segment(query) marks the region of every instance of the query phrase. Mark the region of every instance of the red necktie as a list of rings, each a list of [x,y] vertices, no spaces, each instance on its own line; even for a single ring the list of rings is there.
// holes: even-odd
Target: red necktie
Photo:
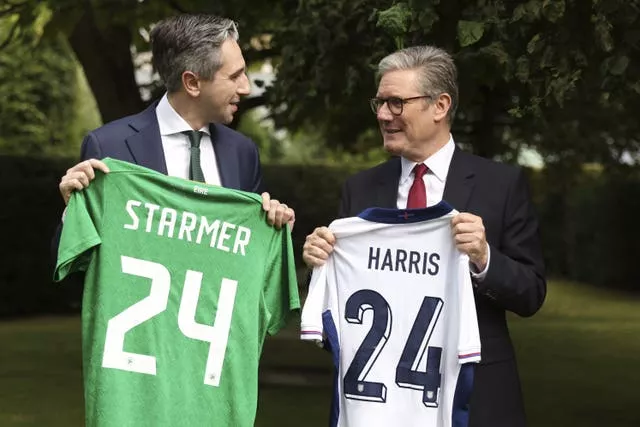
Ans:
[[[427,206],[426,201],[426,190],[423,178],[428,169],[424,164],[420,163],[415,166],[413,170],[414,176],[414,180],[409,192],[407,203],[407,209],[420,208],[424,208]]]

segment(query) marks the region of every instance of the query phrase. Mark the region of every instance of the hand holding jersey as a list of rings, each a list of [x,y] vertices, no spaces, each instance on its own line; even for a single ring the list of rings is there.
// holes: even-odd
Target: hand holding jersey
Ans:
[[[451,220],[453,238],[456,243],[456,247],[464,254],[468,255],[470,261],[475,265],[478,271],[482,271],[486,269],[488,262],[488,242],[487,244],[482,218],[469,213],[458,213]],[[303,248],[303,260],[308,267],[318,267],[324,265],[331,253],[336,242],[336,237],[328,227],[317,227],[311,234],[307,236]]]
[[[174,178],[127,162],[105,159],[110,174],[98,173],[94,183],[85,190],[72,194],[60,244],[54,280],[60,280],[73,271],[86,271],[82,310],[86,426],[194,426],[217,425],[250,426],[254,423],[257,402],[258,364],[264,338],[283,327],[290,312],[299,308],[295,269],[289,228],[276,229],[267,225],[258,195]]]
[[[444,199],[462,213],[452,219],[450,241],[454,241],[459,251],[469,256],[478,323],[482,339],[482,361],[475,369],[474,386],[470,404],[470,423],[478,427],[524,427],[526,423],[522,395],[513,348],[506,319],[506,310],[524,316],[531,316],[542,306],[546,293],[543,260],[538,233],[538,224],[525,173],[517,167],[502,164],[467,153],[456,147],[451,132],[451,125],[459,102],[456,67],[452,56],[444,50],[431,46],[412,46],[383,57],[377,68],[378,90],[370,103],[377,120],[385,148],[393,157],[380,164],[357,173],[347,179],[343,185],[338,216],[344,218],[356,216],[370,207],[397,208],[414,207],[414,203],[431,206]],[[308,237],[303,250],[303,260],[310,266],[321,265],[335,255],[334,245],[339,248],[341,236],[323,227],[316,230]],[[473,144],[473,139],[466,139],[466,144]]]
[[[66,206],[73,191],[80,191],[88,187],[95,178],[96,174],[94,169],[100,170],[104,173],[110,173],[108,166],[103,161],[96,159],[88,159],[77,164],[70,168],[62,178],[59,184],[59,190]],[[263,210],[267,213],[267,222],[271,225],[278,229],[288,224],[292,230],[295,222],[295,213],[293,209],[275,199],[271,199],[269,192],[264,192],[261,194]]]
[[[338,375],[335,387],[332,426],[349,427],[378,425],[429,426],[440,427],[467,426],[468,404],[473,382],[473,368],[467,363],[480,361],[480,342],[468,258],[457,250],[450,236],[450,220],[457,213],[443,201],[430,209],[404,210],[372,208],[355,217],[335,221],[329,226],[336,238],[335,249],[325,265],[314,270],[301,321],[301,339],[326,342],[333,354]]]

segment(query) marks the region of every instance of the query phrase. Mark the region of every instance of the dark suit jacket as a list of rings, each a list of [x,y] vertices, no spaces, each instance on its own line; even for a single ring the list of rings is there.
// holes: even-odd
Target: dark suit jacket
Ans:
[[[89,133],[83,140],[80,159],[85,160],[91,158],[101,159],[108,157],[137,164],[167,174],[167,170],[159,127],[155,110],[157,101],[140,113],[111,122]],[[222,186],[228,188],[257,193],[263,192],[261,169],[257,147],[249,138],[223,125],[211,124],[210,130]],[[54,266],[62,227],[59,225],[52,243]]]
[[[482,217],[490,250],[490,262],[486,277],[482,282],[474,282],[477,312],[482,346],[482,362],[476,369],[474,386],[470,407],[470,427],[520,427],[525,425],[522,397],[515,359],[504,312],[509,310],[523,316],[532,316],[541,306],[546,294],[543,262],[538,233],[538,223],[532,206],[528,184],[521,169],[495,162],[463,152],[456,147],[451,163],[445,187],[443,199],[460,212],[468,212]],[[348,179],[343,187],[340,217],[354,216],[368,207],[395,208],[401,168],[400,158],[395,157],[380,165],[357,174]]]

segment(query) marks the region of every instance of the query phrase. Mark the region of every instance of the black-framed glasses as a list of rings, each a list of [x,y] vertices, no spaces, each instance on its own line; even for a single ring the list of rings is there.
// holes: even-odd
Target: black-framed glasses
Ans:
[[[392,114],[398,116],[402,114],[404,105],[409,102],[413,100],[425,98],[433,98],[429,95],[423,95],[421,96],[417,96],[405,98],[394,97],[382,98],[374,98],[370,99],[370,105],[372,110],[374,114],[377,114],[382,105],[386,103],[389,109]]]

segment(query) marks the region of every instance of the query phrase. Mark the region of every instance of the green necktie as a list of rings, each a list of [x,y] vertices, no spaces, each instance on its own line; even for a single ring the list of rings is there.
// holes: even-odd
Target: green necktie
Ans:
[[[202,135],[202,131],[185,131],[182,132],[188,136],[191,144],[190,153],[190,160],[189,179],[201,182],[205,182],[204,175],[201,168],[200,161],[200,143]]]

